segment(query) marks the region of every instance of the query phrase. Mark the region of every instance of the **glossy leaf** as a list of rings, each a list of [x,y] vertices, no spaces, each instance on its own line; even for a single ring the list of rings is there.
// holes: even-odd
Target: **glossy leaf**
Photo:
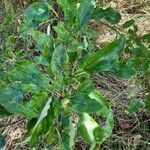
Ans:
[[[49,16],[49,7],[47,3],[41,2],[36,2],[34,3],[33,3],[26,8],[24,14],[24,22],[23,26],[21,30],[21,34],[20,37],[24,39],[26,39],[28,34],[29,32],[30,34],[30,30],[35,29],[39,26],[39,24],[47,20]]]
[[[79,25],[79,27],[81,27],[85,26],[88,22],[94,9],[95,5],[95,0],[83,0],[80,4],[77,16],[77,20]]]
[[[45,63],[45,65],[47,61],[48,62],[50,63],[52,55],[53,50],[54,52],[54,47],[53,38],[49,35],[48,35],[45,33],[39,31],[31,30],[28,35],[31,35],[34,41],[36,42],[37,46],[36,45],[37,50],[42,51],[43,57],[41,56],[43,59],[45,58],[45,60],[42,61],[46,61]]]
[[[19,86],[20,85],[13,85],[13,84],[6,87],[1,87],[0,90],[0,96],[1,94],[0,100],[0,104],[9,112],[13,114],[22,114],[27,117],[32,118],[37,116],[37,113],[33,111],[35,110],[27,109],[27,108],[23,106],[22,102],[23,98],[23,94]]]
[[[76,133],[75,128],[70,128],[71,126],[71,121],[70,116],[66,115],[64,115],[60,114],[59,117],[61,126],[60,124],[60,126],[58,130],[57,129],[59,140],[59,148],[63,150],[71,150],[74,145],[75,144],[71,141],[74,140],[74,137]]]
[[[112,42],[103,48],[99,50],[96,52],[89,54],[85,59],[82,66],[81,67],[85,70],[89,72],[99,72],[106,71],[110,70],[114,62],[118,60],[120,55],[124,48],[126,41],[124,37],[122,35],[120,38]]]
[[[80,120],[78,126],[80,134],[82,137],[86,142],[94,147],[96,146],[96,140],[94,136],[94,130],[97,128],[99,128],[99,126],[93,118],[86,113],[84,113],[80,116]]]
[[[79,123],[78,126],[79,131],[81,136],[90,146],[90,150],[93,150],[97,148],[95,147],[99,148],[100,144],[101,144],[111,135],[114,124],[112,120],[112,113],[108,114],[107,123],[106,121],[107,127],[103,128],[99,126],[97,122],[89,115],[87,113],[83,113],[80,117]]]

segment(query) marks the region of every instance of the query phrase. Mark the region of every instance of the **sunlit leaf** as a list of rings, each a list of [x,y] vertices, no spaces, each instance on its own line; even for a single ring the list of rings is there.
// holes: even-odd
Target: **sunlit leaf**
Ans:
[[[44,135],[49,133],[54,130],[54,125],[56,120],[58,116],[57,117],[59,110],[60,112],[60,104],[58,103],[54,100],[51,99],[53,98],[49,98],[47,102],[45,104],[42,110],[41,111],[40,115],[38,119],[39,120],[34,119],[30,120],[30,122],[28,124],[28,132],[30,139],[30,143],[29,141],[30,148],[33,148]]]
[[[86,90],[82,92],[84,93],[77,93],[77,96],[73,97],[73,99],[71,99],[71,103],[74,110],[75,111],[79,113],[80,117],[79,125],[79,129],[80,133],[83,138],[88,144],[92,145],[93,149],[94,149],[96,145],[95,145],[96,143],[100,144],[104,142],[111,134],[112,130],[114,126],[113,114],[108,102],[105,99],[97,90],[90,90],[86,91]],[[94,109],[97,115],[102,117],[102,118],[106,119],[105,126],[101,127],[99,126],[93,118],[88,115],[88,113],[94,113]],[[97,107],[96,105],[97,103]],[[78,103],[79,102],[81,103]]]
[[[106,71],[110,70],[114,62],[118,60],[122,51],[123,51],[126,41],[124,37],[122,35],[120,38],[112,42],[103,48],[99,50],[96,52],[94,52],[88,55],[85,59],[82,66],[83,69],[89,72],[99,72]]]

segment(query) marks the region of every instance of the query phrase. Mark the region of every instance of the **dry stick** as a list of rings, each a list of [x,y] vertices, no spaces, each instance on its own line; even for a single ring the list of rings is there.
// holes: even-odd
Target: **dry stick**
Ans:
[[[2,128],[16,124],[23,121],[25,119],[23,118],[20,119],[11,123],[5,124],[0,126],[0,128]]]

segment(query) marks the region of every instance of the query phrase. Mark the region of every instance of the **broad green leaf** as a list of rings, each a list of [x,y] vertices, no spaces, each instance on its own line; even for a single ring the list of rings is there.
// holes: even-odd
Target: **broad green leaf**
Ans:
[[[93,12],[91,18],[97,20],[99,20],[105,17],[105,10],[102,8],[100,8],[96,7]]]
[[[105,19],[112,24],[116,24],[121,20],[121,16],[119,12],[111,7],[109,7],[105,9],[96,7],[93,12],[92,14],[92,18],[96,20],[99,20],[103,18]]]
[[[1,134],[0,136],[0,149],[3,150],[4,147],[6,142],[5,143],[5,139]]]
[[[78,11],[77,15],[77,19],[79,26],[80,27],[81,27],[85,26],[88,22],[94,9],[95,5],[95,0],[84,0],[82,1],[81,1]]]
[[[26,108],[22,105],[23,95],[22,90],[21,92],[21,87],[18,85],[11,84],[7,87],[0,87],[0,96],[1,94],[0,100],[0,104],[11,113],[16,114],[22,114],[30,118],[35,117],[38,115],[32,110]]]
[[[103,48],[99,50],[96,52],[94,52],[88,55],[85,59],[81,67],[85,70],[89,72],[99,72],[106,71],[110,70],[114,62],[118,60],[120,55],[124,48],[126,41],[124,37],[125,36],[121,36],[120,38],[112,42]]]
[[[60,114],[59,117],[60,125],[58,129],[57,129],[59,140],[59,149],[62,150],[70,150],[69,143],[70,145],[70,119],[69,117],[71,116],[66,115],[66,116],[62,114]]]
[[[135,66],[134,62],[128,61],[125,63],[120,62],[122,61],[116,61],[112,66],[110,70],[107,72],[106,70],[106,72],[116,76],[117,77],[125,79],[128,79],[135,75],[136,75],[137,71],[137,67]]]
[[[46,103],[42,111],[41,112],[41,113],[36,124],[33,129],[32,134],[36,129],[37,127],[41,122],[48,114],[48,109],[50,109],[50,105],[52,101],[52,97],[50,97]]]
[[[34,89],[36,91],[43,90],[49,87],[49,86],[48,82],[49,83],[48,79],[45,75],[40,72],[36,64],[31,61],[25,60],[27,61],[21,61],[16,64],[8,73],[12,79],[12,80],[17,82],[18,84],[19,82],[22,87],[23,91],[25,91],[30,92],[27,90],[30,90],[31,93]],[[30,87],[32,89],[29,89]]]
[[[0,104],[11,113],[18,114],[22,114],[27,117],[32,118],[36,117],[38,116],[38,112],[36,111],[35,111],[34,107],[27,107],[25,103],[23,101],[25,95],[29,93],[32,93],[32,95],[41,91],[49,88],[49,82],[46,76],[39,71],[36,65],[31,61],[20,61],[20,62],[15,64],[9,71],[5,73],[5,76],[7,76],[7,78],[2,78],[2,83],[0,87],[0,96],[1,94],[0,100]],[[31,97],[28,98],[31,99]]]
[[[45,57],[45,61],[46,61],[50,63],[52,55],[52,53],[54,50],[54,45],[52,37],[49,35],[48,35],[45,33],[39,31],[31,30],[28,35],[31,35],[33,39],[36,43],[36,46],[37,50],[42,51],[43,56],[39,56],[43,58],[44,59]]]
[[[111,23],[112,24],[116,24],[121,20],[121,16],[119,12],[110,7],[109,7],[105,9],[105,19]]]
[[[134,102],[133,100],[125,110],[125,113],[130,116],[131,116],[139,111],[139,109],[141,109],[143,105],[143,102],[138,100],[134,100]]]
[[[77,128],[75,124],[73,124],[72,116],[67,116],[69,115],[63,116],[65,115],[59,115],[60,121],[60,125],[58,129],[57,130],[58,135],[59,139],[59,148],[62,150],[73,150],[75,145],[75,137],[77,133]]]
[[[109,104],[105,99],[98,91],[93,89],[89,89],[88,91],[85,90],[82,92],[77,93],[70,101],[74,111],[78,112],[81,118],[80,119],[79,124],[79,128],[81,135],[83,138],[88,144],[92,145],[93,149],[94,149],[96,143],[99,144],[103,143],[111,134],[114,126],[113,114]],[[101,127],[86,113],[95,113],[99,116],[100,116],[104,119],[106,119],[105,126]],[[97,103],[97,107],[96,105]],[[84,105],[85,104],[87,105]]]
[[[59,40],[61,42],[67,42],[67,44],[70,40],[71,42],[73,38],[71,32],[67,30],[67,29],[66,25],[62,22],[59,22],[57,26],[54,27],[55,32],[56,30],[57,36],[57,40]]]
[[[82,137],[86,142],[94,147],[96,146],[96,140],[94,136],[94,130],[97,128],[99,128],[99,126],[93,118],[86,113],[84,113],[80,116],[80,120],[78,126],[78,127],[80,134]]]
[[[86,113],[82,113],[84,114],[80,115],[80,119],[78,125],[79,132],[81,136],[90,146],[90,150],[95,150],[97,146],[98,149],[100,145],[101,144],[111,135],[113,127],[114,127],[114,124],[112,118],[112,113],[110,113],[108,114],[108,118],[106,122],[106,127],[103,127],[103,128],[99,126],[97,122],[88,114]]]
[[[63,75],[65,70],[66,70],[68,61],[68,55],[66,49],[67,48],[65,48],[61,45],[57,47],[56,47],[54,51],[52,56],[51,67],[52,71],[55,76],[59,76],[59,77]]]
[[[71,103],[73,107],[74,110],[79,113],[83,113],[84,112],[89,113],[96,112],[100,110],[102,106],[101,105],[97,100],[91,98],[89,94],[88,96],[89,93],[83,92],[85,93],[80,92],[78,93],[71,99]]]
[[[46,34],[47,33],[45,33],[39,31],[31,30],[29,34],[27,35],[31,35],[33,39],[36,43],[36,44],[41,46],[42,48],[43,46],[43,50],[45,48],[49,48],[51,53],[53,50],[53,41],[51,36]]]
[[[127,21],[123,24],[123,28],[128,28],[134,24],[136,22],[132,19],[128,21]]]
[[[38,27],[40,23],[42,23],[48,19],[49,15],[49,7],[47,3],[41,2],[36,2],[31,4],[25,9],[24,16],[24,22],[23,26],[21,30],[21,34],[20,37],[22,38],[26,38],[31,29],[34,29]]]
[[[36,146],[37,142],[45,135],[49,135],[49,133],[53,132],[54,128],[54,125],[58,116],[58,112],[60,111],[60,105],[56,100],[52,100],[51,97],[45,104],[45,105],[41,111],[41,113],[38,119],[37,120],[35,119],[30,120],[30,122],[28,124],[28,132],[30,139],[30,143],[29,141],[30,148],[34,148],[32,147]]]
[[[64,12],[64,18],[70,21],[68,22],[70,23],[75,21],[76,11],[77,10],[76,1],[70,0],[57,0],[57,2],[60,6]]]
[[[30,24],[36,22],[34,23],[39,23],[45,21],[47,18],[48,20],[49,12],[48,4],[43,2],[37,2],[30,4],[25,10],[24,15],[24,19],[25,23],[26,23]]]

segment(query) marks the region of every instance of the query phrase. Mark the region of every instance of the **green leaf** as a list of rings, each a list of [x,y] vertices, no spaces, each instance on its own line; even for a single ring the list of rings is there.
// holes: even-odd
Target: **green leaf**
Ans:
[[[110,7],[109,7],[105,9],[105,19],[112,24],[116,24],[119,23],[120,19],[121,21],[121,16],[119,12]]]
[[[67,42],[72,41],[73,37],[72,38],[71,32],[68,31],[66,25],[62,22],[60,22],[57,24],[58,25],[54,27],[55,32],[56,30],[57,35],[57,39],[62,42]]]
[[[112,118],[112,113],[110,113],[108,114],[108,118],[106,122],[107,126],[102,128],[103,127],[100,127],[96,121],[88,114],[86,113],[82,113],[84,114],[80,115],[80,119],[78,125],[79,132],[81,136],[90,146],[90,150],[95,150],[97,146],[98,149],[99,147],[99,145],[103,143],[109,136],[110,138],[110,136],[112,132],[112,128],[113,130],[114,124]]]
[[[141,109],[143,105],[143,102],[138,100],[134,100],[134,102],[133,100],[125,110],[125,113],[130,116],[131,116],[139,111],[139,109]]]
[[[102,106],[100,104],[97,100],[91,98],[89,94],[88,96],[89,93],[83,92],[85,93],[80,92],[78,93],[72,98],[71,99],[71,103],[73,107],[74,110],[79,113],[83,113],[84,112],[89,113],[96,112],[100,110]]]
[[[74,111],[78,112],[80,116],[79,127],[80,133],[84,140],[94,148],[96,143],[100,144],[104,142],[111,134],[114,126],[113,114],[109,104],[105,99],[98,91],[93,89],[89,89],[88,91],[84,90],[83,92],[80,92],[71,99],[71,103]],[[95,113],[105,119],[106,119],[105,126],[101,127],[86,113]],[[82,91],[82,89],[80,90]],[[97,107],[96,105],[97,103]],[[84,105],[85,104],[87,105]],[[97,134],[98,133],[100,134]]]
[[[60,77],[61,76],[63,75],[65,70],[66,70],[68,61],[68,55],[66,49],[61,45],[57,47],[56,47],[54,51],[52,56],[51,67],[53,74]]]
[[[49,15],[49,7],[47,3],[41,2],[36,2],[31,4],[25,9],[24,16],[24,22],[23,26],[21,30],[21,34],[20,37],[22,38],[26,38],[31,29],[34,29],[38,27],[40,23],[42,23],[48,19]]]
[[[80,134],[82,137],[86,142],[94,147],[96,146],[96,140],[94,136],[94,130],[97,128],[99,128],[99,126],[93,118],[86,113],[84,113],[80,116],[80,120],[78,126]]]
[[[124,37],[125,36],[121,36],[120,38],[112,42],[105,47],[101,49],[96,52],[94,52],[88,55],[85,59],[81,67],[85,70],[89,72],[99,72],[106,71],[110,70],[114,62],[118,60],[120,55],[124,48],[126,41]]]
[[[74,149],[75,143],[75,139],[77,132],[77,128],[73,123],[73,117],[70,117],[69,130],[70,128],[69,139],[69,147],[71,150]]]
[[[57,0],[57,2],[60,6],[64,12],[64,18],[70,21],[68,22],[70,23],[75,21],[76,12],[77,8],[76,5],[76,1],[70,0]]]
[[[109,73],[116,76],[117,77],[124,79],[128,79],[135,75],[136,75],[137,71],[137,67],[135,66],[134,62],[130,61],[125,62],[127,63],[123,63],[120,61],[116,61],[112,66],[112,68],[106,73]]]
[[[8,111],[13,114],[22,114],[27,117],[32,118],[37,117],[38,114],[34,110],[26,108],[23,104],[22,102],[23,100],[23,91],[22,93],[21,88],[17,83],[16,85],[12,84],[11,84],[9,85],[7,86],[9,87],[1,87],[0,90],[0,96],[1,94],[0,100],[0,104]]]
[[[42,51],[43,55],[43,60],[45,57],[45,61],[49,62],[50,63],[52,55],[53,50],[54,52],[54,47],[53,38],[49,35],[48,35],[45,33],[39,31],[31,30],[28,35],[31,35],[33,39],[36,43],[36,48],[41,51]]]
[[[42,111],[41,112],[41,113],[37,122],[33,129],[32,134],[34,132],[43,119],[47,116],[48,112],[48,109],[50,109],[50,105],[52,101],[52,97],[50,97],[46,103]]]
[[[103,18],[105,19],[112,24],[116,24],[119,23],[120,19],[121,21],[121,16],[119,12],[118,11],[113,9],[112,7],[109,7],[105,9],[97,7],[96,7],[93,12],[92,14],[92,18],[96,20],[99,20]]]
[[[31,30],[29,34],[27,35],[31,35],[33,39],[36,43],[38,45],[39,45],[44,48],[49,48],[51,51],[52,53],[53,49],[53,41],[51,36],[46,34],[47,33],[44,33],[39,31]]]
[[[4,148],[5,144],[6,144],[5,139],[1,134],[0,136],[0,149],[2,150]]]
[[[88,22],[94,9],[95,5],[95,0],[83,0],[80,4],[77,16],[77,20],[79,25],[79,27],[81,27],[85,26]]]
[[[132,19],[128,21],[127,21],[123,24],[123,28],[128,28],[134,24],[136,22]]]
[[[42,74],[39,70],[36,64],[31,61],[24,60],[19,62],[8,72],[8,73],[12,79],[12,80],[18,82],[16,83],[21,83],[19,84],[23,86],[22,87],[23,91],[31,92],[32,91],[38,91],[46,89],[49,87],[49,83],[48,79],[44,74],[44,73]],[[30,88],[32,89],[29,89]]]
[[[4,107],[0,105],[0,117],[3,117],[11,115],[11,113],[7,111]]]
[[[39,71],[37,67],[33,62],[29,61],[20,61],[20,62],[15,64],[9,71],[5,73],[5,77],[6,76],[8,77],[5,79],[2,78],[2,82],[0,83],[3,83],[0,88],[0,96],[1,94],[0,101],[0,105],[4,107],[6,109],[11,113],[18,114],[22,114],[27,117],[32,118],[37,117],[38,113],[37,110],[36,112],[33,106],[31,110],[31,107],[26,107],[24,102],[23,101],[25,95],[29,93],[32,93],[33,95],[36,93],[40,92],[49,88],[49,82],[46,76]],[[31,99],[32,96],[28,98]]]
[[[93,12],[91,18],[97,20],[99,20],[105,17],[105,10],[102,8],[100,8],[96,7]]]
[[[30,120],[30,122],[28,124],[28,133],[30,137],[30,143],[29,141],[30,148],[33,148],[43,136],[49,135],[49,133],[53,132],[54,128],[54,125],[58,116],[58,112],[60,111],[60,104],[55,100],[51,98],[45,103],[45,105],[41,111],[41,113],[38,119],[39,120],[34,119]]]
[[[67,115],[61,115],[60,113],[59,117],[60,125],[57,130],[58,135],[59,139],[59,148],[62,150],[72,150],[74,146],[75,142],[74,139],[75,141],[74,137],[75,139],[77,128],[76,129],[75,124],[73,128],[72,120],[71,116]]]
[[[36,22],[34,23],[39,23],[45,21],[47,18],[48,20],[49,13],[49,9],[47,3],[41,2],[37,2],[33,3],[26,8],[24,14],[24,19],[25,23],[26,23],[30,24]]]

